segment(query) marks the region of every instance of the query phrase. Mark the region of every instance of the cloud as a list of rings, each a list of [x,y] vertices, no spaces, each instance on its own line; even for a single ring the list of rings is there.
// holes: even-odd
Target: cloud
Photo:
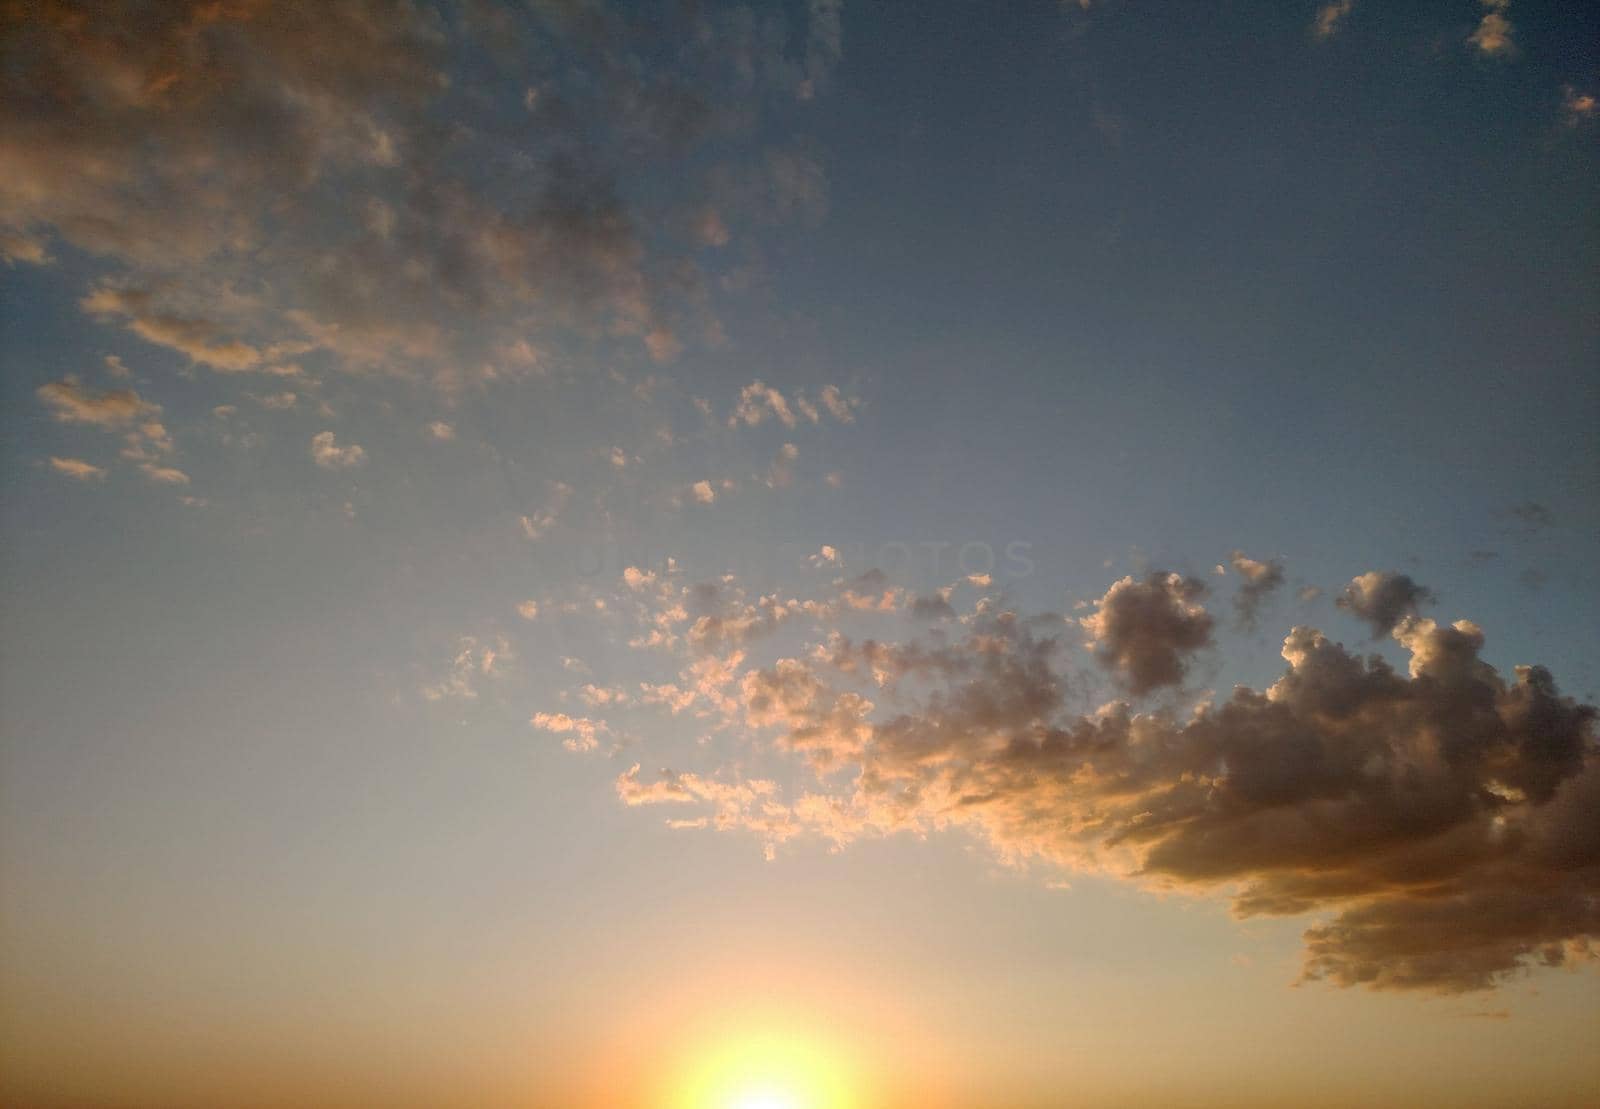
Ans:
[[[1509,56],[1515,53],[1516,48],[1513,39],[1513,27],[1506,14],[1510,6],[1509,0],[1479,0],[1485,10],[1475,31],[1469,36],[1468,41],[1485,56]]]
[[[54,240],[96,257],[110,273],[85,299],[84,310],[220,372],[269,370],[288,349],[324,353],[334,364],[456,379],[460,367],[490,364],[535,321],[548,336],[606,333],[664,359],[676,356],[683,335],[715,332],[703,245],[728,243],[738,234],[738,212],[719,213],[703,167],[722,159],[759,161],[770,181],[772,218],[813,219],[825,200],[826,174],[800,151],[747,151],[765,108],[815,95],[840,55],[838,4],[816,0],[796,27],[728,5],[468,5],[449,16],[432,5],[350,0],[332,6],[171,0],[154,8],[137,0],[42,0],[0,10],[0,34],[11,48],[0,86],[9,120],[0,142],[0,251],[14,264],[48,264]],[[691,231],[676,215],[686,210],[713,213]],[[508,359],[501,370],[537,370]],[[440,127],[443,105],[457,126]]]
[[[823,404],[833,417],[843,423],[854,422],[855,411],[859,406],[859,400],[845,397],[837,386],[829,384],[823,387],[820,394]]]
[[[1350,582],[1336,601],[1337,605],[1369,623],[1375,639],[1383,637],[1405,619],[1417,614],[1421,605],[1433,599],[1432,593],[1412,580],[1409,576],[1398,573],[1371,571],[1357,577]]]
[[[1345,18],[1349,15],[1354,5],[1354,0],[1335,0],[1325,4],[1318,10],[1313,26],[1314,33],[1319,38],[1328,38],[1336,34]]]
[[[222,326],[214,321],[197,318],[186,318],[154,310],[155,296],[147,290],[101,286],[83,299],[81,305],[86,311],[100,318],[125,317],[128,329],[148,341],[183,353],[192,361],[222,372],[237,372],[255,369],[262,363],[264,356],[260,350],[241,341],[221,338]]]
[[[735,427],[742,423],[747,426],[758,426],[770,415],[791,429],[796,426],[796,418],[788,402],[781,392],[758,380],[742,388],[739,400],[728,420],[729,427]]]
[[[310,455],[318,466],[328,469],[336,469],[353,467],[361,465],[366,461],[366,453],[361,446],[354,444],[339,447],[333,431],[323,431],[312,437]]]
[[[78,458],[64,458],[52,456],[49,460],[51,467],[57,472],[80,481],[104,479],[108,471]]]
[[[459,637],[447,674],[438,682],[424,687],[421,694],[429,701],[452,699],[471,701],[477,699],[482,680],[500,677],[515,658],[515,654],[508,640],[501,636],[485,641],[475,636],[466,635]]]
[[[181,470],[167,466],[162,466],[147,462],[140,465],[140,469],[150,480],[159,484],[180,485],[186,485],[190,483],[190,477]]]
[[[1235,550],[1230,557],[1230,564],[1243,581],[1234,598],[1236,612],[1242,626],[1255,627],[1259,608],[1268,597],[1284,584],[1285,578],[1283,564],[1274,560],[1261,561],[1250,559],[1241,551]]]
[[[60,423],[88,425],[113,430],[126,427],[137,421],[158,415],[162,409],[143,400],[133,389],[123,389],[98,392],[83,387],[72,377],[60,381],[48,383],[38,388],[35,393],[52,411],[53,417]]]
[[[1263,690],[1241,686],[1220,703],[1203,702],[1188,712],[1139,713],[1115,700],[1088,713],[1069,707],[1078,685],[1058,614],[1024,615],[985,601],[952,623],[902,639],[852,639],[834,625],[853,610],[773,600],[767,608],[812,616],[823,636],[807,650],[759,663],[741,652],[715,657],[713,688],[733,704],[726,719],[741,726],[735,760],[709,773],[669,771],[647,780],[636,765],[616,781],[627,805],[668,804],[691,812],[674,825],[754,833],[769,852],[799,836],[843,846],[865,837],[950,829],[973,834],[1007,864],[1109,874],[1149,888],[1226,893],[1237,916],[1319,914],[1307,929],[1303,978],[1343,986],[1457,992],[1491,988],[1524,968],[1590,960],[1600,951],[1600,755],[1595,736],[1596,708],[1563,695],[1547,669],[1524,665],[1505,677],[1482,658],[1486,634],[1469,620],[1447,625],[1409,615],[1393,631],[1410,664],[1400,673],[1379,657],[1355,655],[1313,627],[1294,627],[1282,641],[1283,673]],[[1115,583],[1100,603],[1110,643],[1141,635],[1177,655],[1210,634],[1185,578],[1160,574]],[[762,756],[799,759],[813,776],[787,792],[747,768]],[[687,589],[720,610],[739,595],[726,580]],[[678,687],[643,700],[677,713],[689,700]]]
[[[1186,655],[1211,644],[1213,621],[1199,600],[1207,590],[1202,581],[1173,573],[1155,572],[1140,582],[1129,576],[1114,584],[1097,603],[1095,612],[1080,619],[1102,664],[1117,674],[1133,694],[1141,695],[1162,687],[1180,685],[1186,670]]]
[[[520,525],[525,536],[530,540],[536,541],[540,539],[553,527],[571,499],[574,488],[563,482],[553,481],[547,483],[546,508],[519,517]]]
[[[599,736],[610,731],[605,721],[582,717],[572,717],[565,713],[554,713],[538,712],[531,717],[530,724],[537,729],[563,736],[563,747],[574,752],[587,752],[598,748]]]
[[[784,443],[775,456],[762,483],[773,489],[787,488],[794,482],[794,465],[799,457],[799,447],[793,443]]]
[[[820,409],[802,393],[795,394],[792,401],[781,392],[758,379],[743,387],[738,400],[727,420],[728,427],[757,426],[771,418],[789,428],[795,428],[802,421],[813,424],[820,423],[823,410],[842,423],[853,422],[859,401],[845,396],[836,385],[824,385],[819,393]]]
[[[703,504],[710,504],[714,502],[716,495],[711,483],[707,480],[701,480],[694,483],[691,488],[691,493],[697,502]]]
[[[426,426],[429,437],[435,441],[442,442],[452,441],[456,435],[455,427],[450,423],[445,421],[432,421]]]
[[[1571,85],[1565,85],[1563,89],[1563,97],[1561,109],[1563,121],[1568,127],[1574,127],[1594,117],[1597,109],[1597,99],[1592,93],[1581,93]]]
[[[145,400],[130,388],[98,392],[85,388],[73,376],[38,387],[36,394],[51,410],[55,420],[62,424],[89,426],[105,431],[122,433],[123,445],[119,457],[138,466],[149,479],[159,484],[186,485],[190,479],[186,473],[161,460],[176,450],[171,436],[160,419],[162,408]],[[79,460],[53,460],[52,465],[59,472],[69,472],[69,466]],[[70,475],[82,478],[104,476],[102,469],[97,475],[84,471]]]

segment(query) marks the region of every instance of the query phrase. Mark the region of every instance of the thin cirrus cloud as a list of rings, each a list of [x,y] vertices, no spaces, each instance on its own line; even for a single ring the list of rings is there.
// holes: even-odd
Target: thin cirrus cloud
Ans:
[[[1283,673],[1263,690],[1241,686],[1220,703],[1203,702],[1187,713],[1137,707],[1141,697],[1181,681],[1188,660],[1211,642],[1212,622],[1197,581],[1166,572],[1114,582],[1086,619],[1018,612],[987,592],[955,608],[951,598],[989,583],[961,580],[939,594],[955,620],[929,628],[915,604],[853,605],[840,600],[886,588],[881,572],[835,584],[831,597],[750,597],[732,578],[698,585],[636,571],[627,586],[641,633],[632,643],[674,659],[680,670],[672,683],[648,683],[632,711],[692,715],[772,760],[773,773],[757,773],[749,756],[695,770],[646,770],[642,759],[615,782],[622,803],[684,810],[672,826],[754,833],[770,856],[792,839],[819,839],[837,846],[898,832],[967,831],[1009,864],[1104,872],[1150,888],[1229,892],[1236,916],[1324,914],[1306,930],[1303,981],[1452,993],[1491,988],[1527,965],[1563,965],[1600,956],[1600,838],[1591,816],[1600,798],[1600,758],[1594,745],[1596,708],[1563,695],[1546,668],[1526,665],[1505,676],[1482,659],[1485,631],[1466,619],[1444,625],[1415,613],[1426,589],[1396,575],[1364,573],[1345,590],[1349,612],[1386,633],[1409,660],[1401,670],[1377,656],[1359,657],[1315,627],[1294,626],[1282,640]],[[1087,678],[1071,663],[1086,644],[1131,695],[1086,713],[1068,706]],[[535,726],[581,741],[578,721],[546,714]],[[809,772],[803,785],[786,791],[776,768],[795,761]]]

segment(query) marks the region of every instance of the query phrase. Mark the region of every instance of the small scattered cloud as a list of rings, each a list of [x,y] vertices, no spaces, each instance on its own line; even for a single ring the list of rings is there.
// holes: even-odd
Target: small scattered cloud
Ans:
[[[1508,57],[1515,53],[1516,47],[1513,38],[1514,29],[1508,15],[1511,0],[1479,0],[1484,10],[1476,30],[1467,39],[1483,55],[1493,57]]]
[[[1318,11],[1313,24],[1313,30],[1316,37],[1326,39],[1336,34],[1354,6],[1354,0],[1334,0],[1323,5]]]
[[[89,463],[81,459],[51,456],[49,460],[51,467],[57,472],[80,481],[99,480],[104,478],[108,471],[104,468]]]
[[[599,736],[609,731],[608,725],[602,720],[597,720],[586,717],[573,717],[565,713],[537,712],[530,718],[530,724],[537,729],[562,736],[562,744],[567,750],[579,753],[596,750],[599,743]]]
[[[1433,600],[1433,594],[1404,574],[1389,572],[1370,571],[1352,580],[1337,599],[1335,604],[1370,624],[1374,639],[1385,636],[1405,619],[1418,615],[1420,606]]]
[[[430,701],[441,701],[449,699],[468,701],[477,700],[483,681],[502,677],[515,660],[515,654],[509,641],[501,635],[486,640],[469,634],[458,638],[456,648],[447,672],[438,682],[425,686],[422,691],[424,698]]]
[[[1261,561],[1249,558],[1241,551],[1235,550],[1230,557],[1230,564],[1243,581],[1234,598],[1236,613],[1241,626],[1254,628],[1260,607],[1286,580],[1282,563],[1275,560]]]
[[[1581,92],[1571,85],[1566,85],[1563,89],[1561,111],[1563,122],[1570,127],[1575,127],[1595,117],[1597,109],[1597,98],[1591,93]]]
[[[571,486],[563,482],[556,481],[549,483],[546,507],[538,511],[520,517],[520,525],[526,537],[531,540],[539,540],[553,527],[571,499],[573,491]]]
[[[360,445],[352,444],[341,446],[336,442],[335,432],[323,431],[312,437],[310,451],[311,456],[318,466],[328,469],[337,469],[361,466],[366,460],[366,452]]]
[[[159,465],[147,462],[141,464],[139,468],[150,480],[159,484],[176,485],[187,485],[191,482],[189,476],[183,471],[173,467]]]
[[[297,394],[291,391],[285,391],[277,393],[264,395],[258,395],[253,398],[258,405],[269,410],[280,411],[287,410],[295,407],[298,399]]]
[[[98,392],[83,386],[73,377],[39,386],[35,393],[52,411],[54,418],[61,423],[89,425],[106,429],[118,429],[129,426],[135,421],[158,415],[160,408],[145,401],[133,389],[119,389]]]

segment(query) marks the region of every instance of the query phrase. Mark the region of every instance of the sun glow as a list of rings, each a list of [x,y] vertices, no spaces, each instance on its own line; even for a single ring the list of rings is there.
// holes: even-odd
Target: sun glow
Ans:
[[[814,1036],[789,1029],[739,1033],[716,1040],[694,1054],[675,1085],[670,1109],[859,1109],[860,1083],[843,1050]]]

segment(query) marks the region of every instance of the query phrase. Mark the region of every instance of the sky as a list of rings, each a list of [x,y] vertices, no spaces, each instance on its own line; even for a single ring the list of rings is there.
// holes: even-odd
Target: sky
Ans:
[[[1597,743],[1600,528],[1600,8],[1529,0],[919,3],[432,0],[41,2],[0,8],[0,1102],[37,1107],[457,1106],[818,1109],[1592,1104],[1600,1087],[1600,748]]]

